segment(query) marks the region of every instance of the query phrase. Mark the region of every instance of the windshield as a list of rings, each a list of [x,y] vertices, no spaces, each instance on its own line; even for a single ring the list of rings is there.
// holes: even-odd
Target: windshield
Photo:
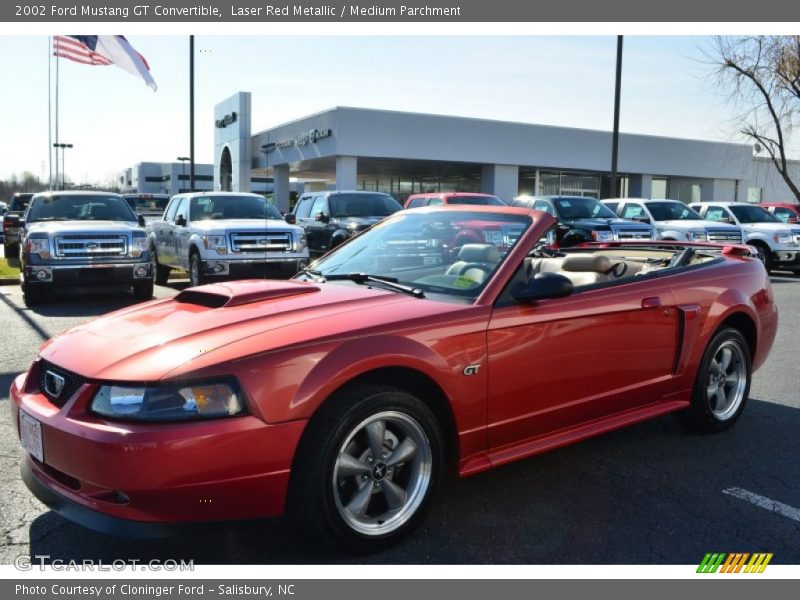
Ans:
[[[135,216],[123,198],[117,196],[79,195],[50,195],[34,198],[28,210],[27,223],[42,221],[90,221],[103,220],[136,222]]]
[[[506,204],[495,196],[452,196],[448,201],[449,204],[460,205],[484,205],[503,206]]]
[[[134,196],[126,196],[126,201],[133,210],[139,212],[163,212],[165,209],[169,201],[168,197],[135,196]]]
[[[569,220],[576,219],[603,218],[617,218],[613,212],[597,200],[593,198],[570,197],[572,198],[555,198],[553,201],[561,219]]]
[[[25,211],[29,204],[32,197],[32,195],[26,195],[24,196],[17,196],[12,198],[9,210],[14,211]]]
[[[192,221],[205,220],[238,219],[283,219],[277,209],[263,197],[253,196],[210,196],[192,197],[190,207],[190,217]]]
[[[524,232],[532,224],[529,216],[457,211],[440,211],[418,214],[413,211],[383,221],[363,234],[355,237],[310,267],[324,277],[333,277],[354,273],[361,273],[395,280],[399,283],[429,292],[460,296],[475,297],[486,284]]]
[[[646,205],[653,217],[655,221],[682,220],[702,220],[702,218],[697,212],[680,202],[648,202]]]
[[[402,209],[401,205],[391,196],[384,194],[336,194],[329,197],[331,216],[335,218],[356,217],[381,217],[390,215]]]
[[[730,206],[730,209],[733,213],[740,223],[761,223],[766,222],[770,223],[777,222],[781,222],[780,220],[763,208],[758,206]]]

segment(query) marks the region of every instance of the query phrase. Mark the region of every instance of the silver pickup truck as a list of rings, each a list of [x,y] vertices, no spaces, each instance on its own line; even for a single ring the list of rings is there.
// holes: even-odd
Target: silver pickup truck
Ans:
[[[136,299],[146,300],[153,296],[153,276],[145,229],[140,226],[134,213],[120,195],[107,192],[59,191],[39,193],[33,196],[25,214],[25,222],[20,241],[21,284],[25,302],[29,306],[40,302],[55,288],[71,290],[99,287],[122,289],[133,289]]]
[[[309,255],[305,233],[301,227],[287,223],[275,207],[258,194],[222,192],[205,192],[176,195],[172,198],[162,218],[149,223],[149,247],[153,256],[157,283],[165,283],[171,269],[188,270],[192,286],[201,285],[216,279],[273,276],[290,277],[307,265]]]

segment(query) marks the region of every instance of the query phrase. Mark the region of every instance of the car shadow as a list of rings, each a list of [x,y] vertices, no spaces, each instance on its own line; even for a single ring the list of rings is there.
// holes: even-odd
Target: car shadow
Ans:
[[[330,551],[303,535],[289,520],[279,519],[230,523],[171,538],[155,540],[125,540],[80,528],[52,512],[45,512],[29,525],[30,554],[50,556],[48,560],[191,560],[199,564],[318,564],[322,563],[447,564],[698,564],[706,551],[773,551],[775,563],[800,563],[800,547],[795,543],[800,527],[791,520],[722,493],[726,488],[739,487],[794,506],[800,506],[800,435],[800,409],[751,398],[741,422],[725,433],[704,436],[687,432],[669,416],[645,422],[465,479],[449,481],[424,525],[399,545],[377,554],[356,556]]]

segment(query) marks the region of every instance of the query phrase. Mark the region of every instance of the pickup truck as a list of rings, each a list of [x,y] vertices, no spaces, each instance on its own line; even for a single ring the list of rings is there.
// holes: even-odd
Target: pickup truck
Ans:
[[[676,241],[712,242],[726,244],[740,244],[743,240],[743,233],[740,227],[725,223],[704,220],[699,214],[684,203],[676,200],[623,198],[603,200],[602,202],[620,217],[654,225],[658,235],[658,239]]]
[[[2,220],[4,239],[5,258],[16,257],[19,245],[20,233],[24,225],[23,215],[30,201],[34,194],[30,193],[15,193],[12,197],[8,205],[7,211],[3,215]]]
[[[165,284],[172,269],[188,271],[192,287],[202,285],[216,279],[238,279],[269,275],[292,276],[307,265],[309,255],[305,235],[301,227],[287,223],[277,209],[262,196],[256,194],[228,192],[200,192],[173,196],[161,219],[149,223],[149,248],[153,257],[156,283]]]
[[[796,226],[792,227],[786,224],[762,207],[753,204],[737,202],[708,202],[689,205],[706,219],[719,222],[735,224],[741,227],[745,236],[745,242],[757,249],[759,258],[763,263],[768,272],[773,269],[784,269],[800,273],[800,227]]]
[[[537,197],[521,196],[514,199],[511,206],[528,208],[545,212],[558,220],[555,230],[555,244],[559,247],[569,247],[588,242],[631,241],[657,239],[657,234],[651,225],[618,218],[616,214],[595,198],[572,196],[547,196]]]
[[[39,303],[55,288],[76,290],[96,287],[132,289],[136,298],[142,300],[150,299],[153,294],[153,277],[146,232],[139,224],[135,215],[121,196],[113,193],[77,191],[41,192],[33,196],[25,214],[25,223],[21,235],[20,257],[21,283],[25,303],[29,306]]]

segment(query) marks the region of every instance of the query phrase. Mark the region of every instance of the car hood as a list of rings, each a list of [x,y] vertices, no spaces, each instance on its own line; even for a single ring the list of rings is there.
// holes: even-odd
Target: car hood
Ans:
[[[178,368],[183,373],[191,370],[189,363],[201,357],[207,361],[210,353],[218,352],[218,362],[222,363],[248,355],[337,336],[353,336],[355,331],[384,326],[389,322],[427,315],[445,316],[456,305],[419,299],[396,293],[346,282],[314,284],[296,281],[251,280],[208,285],[186,290],[173,299],[159,300],[124,309],[79,326],[45,343],[40,350],[40,356],[55,365],[90,379],[122,381],[156,381],[167,377]],[[246,344],[246,351],[226,351],[225,346],[247,339],[256,340]]]
[[[266,230],[282,231],[293,230],[298,228],[280,219],[214,219],[208,220],[192,221],[191,228],[196,231],[205,233],[222,232],[234,230],[239,231],[257,231],[262,232]]]
[[[714,222],[714,221],[692,219],[688,220],[680,219],[682,220],[674,220],[656,221],[655,225],[659,227],[669,227],[677,229],[704,229],[727,230],[738,231],[738,227],[730,224]]]
[[[624,227],[627,229],[634,229],[649,230],[651,229],[649,225],[623,219],[613,218],[584,218],[580,219],[572,219],[563,221],[567,224],[593,228],[607,228],[605,227],[616,228]]]
[[[55,234],[92,232],[114,233],[127,234],[133,231],[142,229],[137,223],[124,221],[45,221],[41,222],[28,223],[26,229],[29,234],[36,233],[40,233]]]
[[[776,223],[765,222],[761,223],[742,223],[741,227],[750,233],[761,232],[784,233],[791,233],[791,226],[783,223]]]

